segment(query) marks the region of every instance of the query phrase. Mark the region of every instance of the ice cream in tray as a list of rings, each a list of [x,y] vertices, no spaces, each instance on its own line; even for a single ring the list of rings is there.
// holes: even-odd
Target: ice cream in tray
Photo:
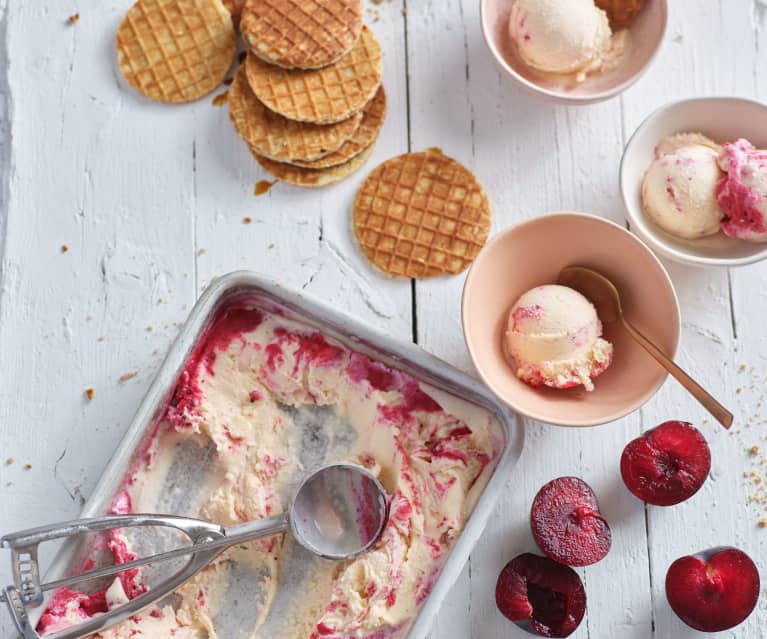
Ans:
[[[475,543],[522,441],[515,419],[474,381],[410,345],[394,342],[347,318],[250,274],[233,274],[217,282],[199,302],[84,514],[155,512],[199,517],[225,525],[281,513],[297,482],[310,470],[328,462],[348,460],[366,467],[378,477],[391,497],[389,520],[380,542],[370,552],[347,562],[332,562],[307,553],[287,535],[267,538],[229,549],[170,597],[101,634],[106,637],[190,637],[314,639],[382,639],[426,636],[430,619]],[[174,568],[165,565],[129,571],[85,594],[64,588],[50,595],[37,625],[43,635],[92,617],[143,593]],[[70,547],[53,566],[54,577],[89,567],[105,554],[120,563],[164,549],[173,542],[138,529],[124,529],[101,540]]]

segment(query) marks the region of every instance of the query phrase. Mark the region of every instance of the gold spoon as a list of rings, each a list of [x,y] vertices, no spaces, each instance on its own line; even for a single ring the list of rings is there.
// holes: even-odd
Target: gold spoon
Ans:
[[[674,362],[657,346],[634,327],[624,316],[619,292],[613,283],[606,277],[598,272],[588,268],[577,266],[568,266],[561,271],[558,278],[558,283],[579,291],[593,303],[600,319],[607,324],[619,320],[632,338],[637,342],[662,366],[716,419],[727,429],[732,425],[733,415]]]

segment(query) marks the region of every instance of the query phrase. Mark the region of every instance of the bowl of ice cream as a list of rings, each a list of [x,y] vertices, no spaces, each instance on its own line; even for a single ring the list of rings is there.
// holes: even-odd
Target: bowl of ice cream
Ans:
[[[620,168],[620,186],[631,229],[658,253],[672,260],[692,265],[729,267],[749,264],[767,258],[767,150],[767,105],[747,99],[724,97],[690,99],[672,103],[651,114],[638,128],[626,146]]]
[[[620,94],[640,78],[652,62],[662,43],[667,28],[668,10],[666,0],[481,0],[481,23],[485,41],[501,71],[516,83],[537,95],[558,103],[585,104],[603,101]]]
[[[611,279],[620,291],[626,317],[673,358],[676,354],[681,327],[679,305],[671,280],[659,260],[643,242],[624,228],[604,218],[582,213],[558,212],[537,217],[503,230],[484,247],[468,273],[462,297],[462,319],[465,340],[473,362],[484,383],[511,408],[533,419],[564,426],[590,426],[614,421],[640,408],[655,394],[666,378],[666,372],[616,323],[600,322],[591,303],[569,289],[556,285],[561,269],[574,265],[593,268]]]

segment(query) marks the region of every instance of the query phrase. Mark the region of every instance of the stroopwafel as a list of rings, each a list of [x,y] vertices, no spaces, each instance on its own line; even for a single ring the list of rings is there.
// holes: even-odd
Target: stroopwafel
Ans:
[[[607,13],[609,19],[611,24],[614,28],[621,28],[629,26],[642,9],[646,0],[595,0],[596,5]]]
[[[372,171],[357,193],[353,208],[353,229],[363,253],[374,266],[388,274],[413,278],[430,277],[445,273],[457,274],[468,267],[485,243],[491,225],[491,210],[487,194],[472,173],[456,161],[438,152],[429,151],[403,155],[390,159]]]
[[[381,82],[382,66],[382,55],[380,45],[371,30],[364,27],[358,40],[350,52],[333,65],[314,71],[287,70],[267,64],[250,53],[245,64],[250,85],[256,95],[265,106],[289,119],[324,124],[341,121],[363,108],[375,94]]]
[[[116,44],[119,68],[129,84],[150,99],[171,103],[188,102],[199,98],[215,89],[223,80],[234,59],[236,48],[236,39],[230,15],[220,0],[138,0],[123,18],[116,36]]]
[[[336,166],[347,162],[366,149],[377,139],[386,116],[387,104],[385,91],[382,84],[374,98],[363,109],[360,125],[350,138],[337,150],[326,155],[320,159],[310,162],[306,162],[299,160],[289,162],[299,167],[318,169]]]
[[[319,125],[289,120],[280,115],[270,111],[257,99],[251,90],[246,77],[244,66],[241,66],[235,76],[229,92],[228,99],[230,118],[237,132],[254,152],[269,159],[281,162],[318,160],[339,149],[359,128],[363,115],[359,113],[344,121],[329,125]]]
[[[369,158],[375,145],[374,143],[349,161],[340,165],[323,169],[311,169],[294,166],[290,164],[275,162],[261,156],[254,152],[254,157],[263,168],[280,181],[302,187],[317,188],[332,185],[348,177],[359,169]]]
[[[289,69],[314,69],[326,66],[334,62],[350,50],[360,34],[362,26],[362,0],[248,0],[243,10],[240,25],[241,33],[250,50],[267,63]]]

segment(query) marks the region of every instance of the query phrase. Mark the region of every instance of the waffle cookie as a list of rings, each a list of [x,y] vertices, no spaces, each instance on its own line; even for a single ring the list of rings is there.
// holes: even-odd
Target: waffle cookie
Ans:
[[[489,200],[483,188],[471,172],[460,164],[439,152],[429,151],[402,155],[388,160],[374,170],[363,183],[356,196],[353,207],[353,230],[362,250],[372,264],[388,274],[413,278],[431,277],[445,273],[456,274],[468,267],[485,243],[491,225],[491,212]]]
[[[377,139],[386,116],[387,104],[385,91],[382,84],[372,100],[363,109],[361,123],[351,137],[337,150],[326,155],[320,159],[310,162],[306,162],[299,160],[292,160],[291,163],[300,167],[317,169],[326,168],[339,165],[349,161],[367,148]]]
[[[281,162],[318,160],[339,149],[355,132],[360,126],[363,114],[359,113],[344,121],[329,125],[319,125],[293,121],[268,110],[253,94],[247,81],[244,66],[241,66],[235,76],[228,95],[229,115],[237,133],[246,141],[253,151],[264,157]]]
[[[350,50],[358,37],[362,28],[362,0],[247,0],[242,15],[240,27],[243,37],[249,48],[254,54],[268,63],[288,69],[314,69],[326,66],[334,62]]]
[[[236,39],[230,15],[220,0],[138,0],[131,8],[121,22],[116,37],[116,44],[119,68],[129,84],[150,99],[171,103],[179,103],[195,100],[212,91],[222,82],[233,61],[236,50]]]
[[[642,9],[646,0],[595,0],[595,4],[606,12],[611,24],[615,28],[627,27],[634,19]]]
[[[317,188],[332,185],[348,177],[359,169],[369,158],[375,145],[371,143],[369,147],[344,164],[324,169],[313,169],[300,167],[285,163],[275,162],[259,155],[251,149],[255,158],[262,167],[278,180],[297,186],[313,188]]]
[[[382,55],[380,45],[371,30],[364,26],[358,40],[350,52],[333,65],[317,70],[286,70],[263,62],[259,57],[249,54],[245,63],[249,83],[257,97],[265,106],[289,119],[325,124],[343,120],[364,107],[375,94],[381,82],[382,66]]]

